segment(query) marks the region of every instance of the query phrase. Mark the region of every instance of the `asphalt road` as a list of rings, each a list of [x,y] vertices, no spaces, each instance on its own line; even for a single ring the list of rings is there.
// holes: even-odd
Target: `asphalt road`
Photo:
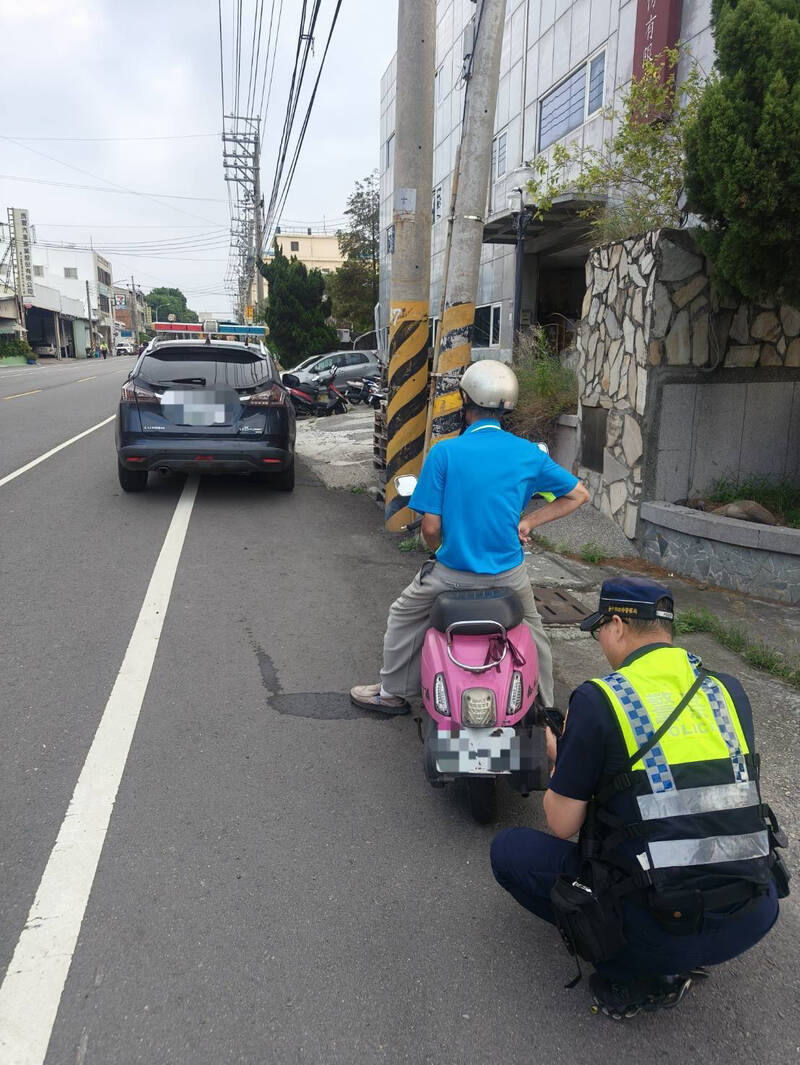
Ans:
[[[382,720],[353,710],[344,694],[350,684],[375,678],[386,607],[420,560],[397,552],[368,496],[329,490],[305,467],[291,496],[235,479],[204,479],[191,507],[192,482],[154,477],[145,495],[124,495],[117,484],[112,422],[100,427],[4,484],[8,475],[110,416],[131,359],[13,371],[0,369],[0,692],[2,739],[0,746],[0,969],[11,986],[26,964],[24,945],[71,916],[75,923],[74,953],[48,946],[25,1007],[49,1050],[18,1056],[35,1042],[25,1030],[0,1052],[1,1065],[227,1065],[372,1065],[376,1063],[529,1065],[613,1061],[789,1062],[798,1060],[797,907],[787,905],[780,929],[744,959],[722,968],[678,1009],[620,1024],[591,1016],[586,988],[562,990],[574,970],[551,929],[538,925],[494,884],[487,861],[492,830],[474,825],[458,790],[434,791],[424,782],[412,718]],[[74,856],[91,833],[85,810],[70,801],[79,779],[114,800],[96,870]],[[91,759],[111,707],[135,726],[129,753],[117,732],[101,751],[125,765],[117,793],[104,759]],[[540,802],[505,795],[499,824],[541,824]],[[53,994],[52,967],[69,973],[56,989],[53,1031],[40,1004]],[[56,906],[28,917],[44,883],[55,889]],[[87,903],[76,886],[89,867]],[[174,541],[181,515],[188,519],[183,542]],[[73,855],[60,842],[74,826]],[[155,653],[150,677],[136,668]],[[165,615],[154,593],[169,597]]]

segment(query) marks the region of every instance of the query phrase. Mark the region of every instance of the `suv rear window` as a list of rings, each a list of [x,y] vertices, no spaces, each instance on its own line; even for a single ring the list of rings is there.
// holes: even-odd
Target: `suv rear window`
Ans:
[[[158,348],[144,356],[136,376],[141,377],[152,385],[166,384],[177,379],[202,378],[207,385],[226,384],[236,388],[247,388],[268,380],[277,380],[277,375],[270,359],[261,356],[259,352],[232,348],[220,348],[213,345],[199,345],[180,349]]]

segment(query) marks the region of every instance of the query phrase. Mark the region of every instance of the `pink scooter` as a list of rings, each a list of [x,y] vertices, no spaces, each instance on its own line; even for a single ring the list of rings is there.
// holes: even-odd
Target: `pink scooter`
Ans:
[[[422,700],[427,715],[420,729],[424,747],[423,764],[426,777],[435,788],[457,779],[465,779],[472,813],[476,821],[486,824],[495,818],[497,777],[504,776],[523,795],[546,788],[549,776],[545,736],[546,713],[534,705],[538,683],[538,658],[531,632],[524,622],[522,605],[514,590],[504,588],[454,590],[440,594],[435,601],[422,650],[421,671]],[[416,478],[404,476],[395,480],[400,496],[411,496]],[[409,531],[419,526],[420,521],[409,523]]]

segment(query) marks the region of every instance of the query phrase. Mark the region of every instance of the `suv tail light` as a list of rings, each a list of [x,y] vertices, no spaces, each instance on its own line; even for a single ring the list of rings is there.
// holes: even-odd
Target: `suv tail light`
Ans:
[[[256,406],[264,406],[283,405],[286,401],[286,393],[279,385],[274,384],[266,388],[258,391],[252,394],[240,396],[243,405]]]
[[[133,402],[137,401],[142,402],[157,403],[161,404],[161,396],[153,391],[133,382],[129,380],[123,384],[122,388],[121,399],[124,401]]]

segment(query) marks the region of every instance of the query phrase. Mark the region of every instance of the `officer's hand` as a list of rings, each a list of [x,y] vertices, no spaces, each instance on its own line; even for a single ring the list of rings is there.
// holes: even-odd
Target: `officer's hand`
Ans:
[[[546,735],[546,750],[548,759],[553,763],[555,763],[557,755],[557,739],[556,734],[548,724],[545,731]]]

